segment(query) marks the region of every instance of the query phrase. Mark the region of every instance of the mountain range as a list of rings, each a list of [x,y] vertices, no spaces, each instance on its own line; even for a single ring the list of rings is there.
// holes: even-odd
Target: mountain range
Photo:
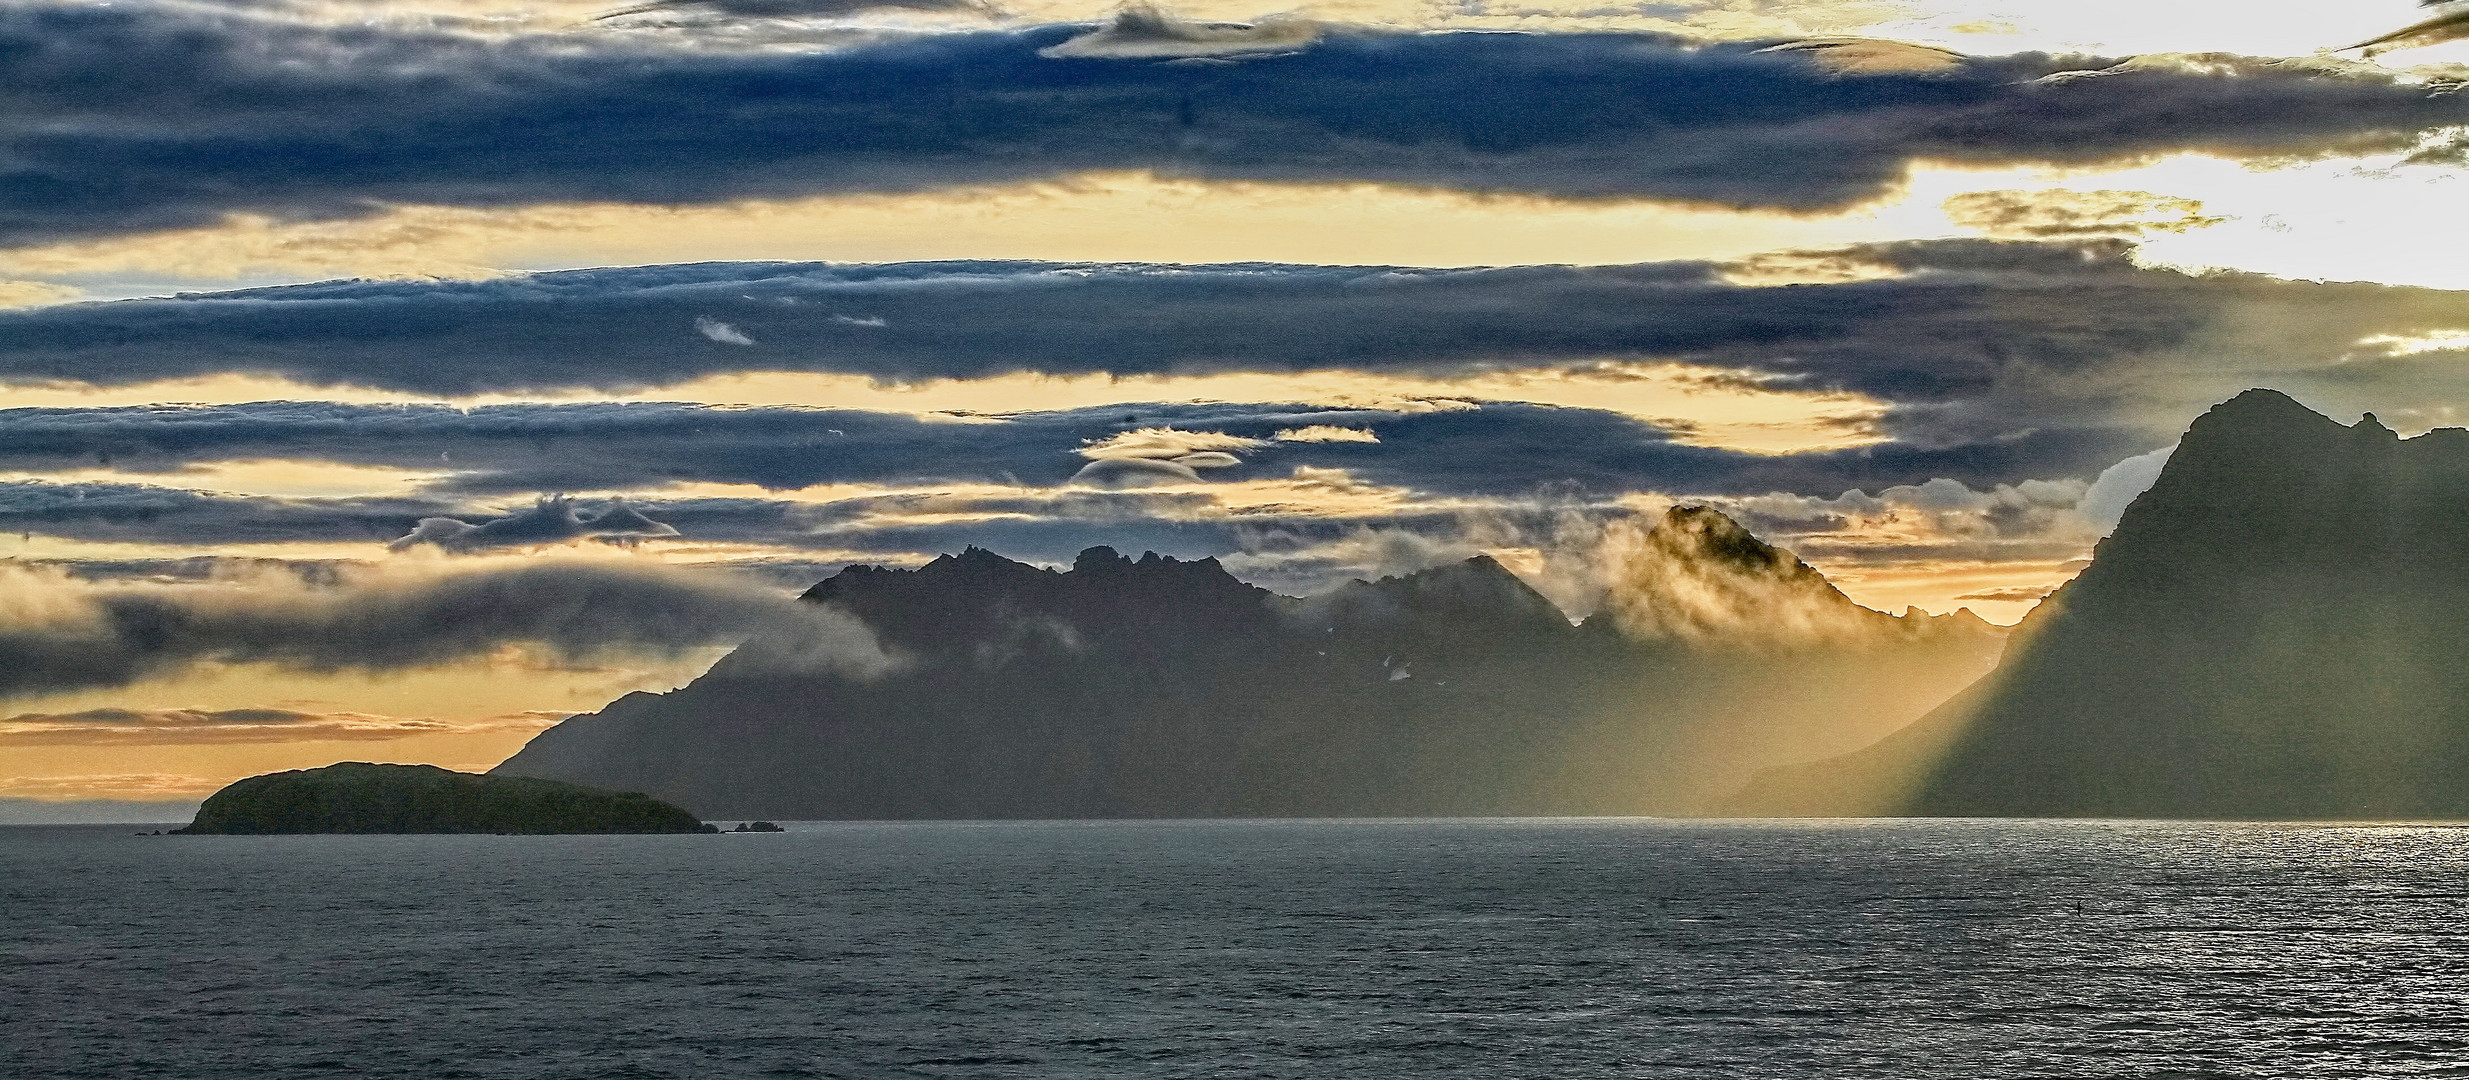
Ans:
[[[1032,567],[975,548],[912,570],[853,566],[805,595],[864,621],[905,664],[877,680],[777,671],[758,640],[673,694],[636,694],[546,732],[498,771],[650,792],[712,817],[927,818],[1617,814],[1887,815],[2257,819],[2469,819],[2469,430],[2443,429],[2405,440],[2371,416],[2346,427],[2277,392],[2256,390],[2201,416],[2086,569],[2008,635],[1970,616],[1886,615],[1856,606],[1814,570],[1709,508],[1675,508],[1640,534],[1598,612],[1577,623],[1502,565],[1486,557],[1297,599],[1240,583],[1216,563],[1088,550],[1067,570]]]
[[[852,566],[804,595],[860,618],[903,663],[896,673],[871,679],[779,669],[753,641],[688,686],[666,694],[637,693],[545,732],[495,771],[650,793],[706,816],[811,819],[1663,814],[1704,812],[1763,767],[1853,750],[1903,726],[1990,668],[2004,635],[1970,614],[1892,616],[1858,607],[1809,567],[1710,509],[1676,507],[1640,533],[1632,566],[1596,613],[1580,623],[1488,556],[1296,599],[1244,584],[1217,563],[1089,549],[1068,570],[1034,567],[976,548],[912,569]]]

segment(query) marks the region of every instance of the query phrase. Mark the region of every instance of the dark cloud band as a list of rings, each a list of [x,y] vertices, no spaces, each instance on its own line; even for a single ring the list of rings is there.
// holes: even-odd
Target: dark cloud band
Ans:
[[[1187,484],[1290,477],[1299,469],[1338,469],[1363,482],[1435,494],[1515,497],[1549,487],[1606,494],[1641,490],[1705,494],[1826,493],[1950,478],[1981,485],[2020,476],[2090,476],[2120,457],[2152,448],[2135,428],[2089,420],[1998,439],[1775,456],[1683,444],[1656,426],[1614,412],[1505,402],[1430,412],[1317,409],[1283,404],[1143,405],[1024,414],[965,425],[859,411],[645,404],[513,405],[471,408],[279,402],[240,406],[0,410],[0,465],[38,473],[106,463],[134,478],[178,485],[183,469],[221,462],[279,459],[443,472],[416,497],[355,500],[231,498],[141,484],[0,484],[0,528],[48,532],[63,526],[109,534],[168,527],[196,512],[243,532],[291,520],[329,539],[431,540],[456,549],[663,536],[660,489],[682,482],[741,484],[783,491],[823,484],[904,486],[991,485],[1022,490],[1021,514],[1141,516],[1189,495],[1141,491],[1120,476],[1091,477],[1093,466],[1172,466],[1153,481]],[[1160,427],[1237,436],[1255,444],[1196,470],[1178,460],[1087,460],[1085,449],[1128,431]],[[485,524],[430,523],[466,505],[545,491],[638,492],[633,509],[550,503]],[[1378,441],[1275,441],[1277,433],[1318,423],[1378,432]],[[880,495],[826,504],[854,516],[888,505]]]
[[[2360,344],[2469,326],[2469,295],[2423,288],[2285,281],[2235,272],[2197,275],[2139,266],[2126,243],[1945,241],[1871,246],[1808,254],[1802,260],[1867,281],[1775,288],[1699,263],[1452,270],[1278,265],[1191,266],[940,263],[880,265],[710,264],[567,272],[474,283],[352,282],[0,312],[0,379],[122,384],[238,371],[445,396],[504,390],[624,390],[738,371],[812,371],[903,381],[1013,373],[1152,375],[1345,370],[1437,376],[1610,361],[1673,361],[1762,378],[1781,388],[1858,391],[1894,406],[1886,432],[1915,446],[1946,447],[2082,425],[2136,427],[2152,450],[2209,405],[2255,385],[2288,390],[2332,411],[2373,409],[2397,417],[2469,405],[2441,357]],[[912,420],[844,413],[847,422],[790,424],[818,458],[841,436],[879,446],[948,437]],[[349,448],[378,417],[299,418],[299,442]],[[1016,428],[986,428],[987,460],[1037,470],[1007,439]],[[512,488],[605,487],[545,473]],[[726,325],[753,345],[711,339],[697,322]],[[672,437],[713,419],[670,413]],[[581,435],[604,414],[563,414]],[[640,432],[661,413],[637,413],[625,425]]]
[[[859,191],[907,191],[1126,168],[1221,179],[1387,183],[1576,198],[1633,197],[1806,210],[1841,206],[1884,194],[1914,160],[2086,164],[2182,150],[2266,157],[2403,149],[2425,132],[2469,120],[2469,102],[2374,74],[2336,74],[2227,56],[2053,81],[2045,77],[2110,61],[2038,56],[1967,60],[1938,71],[1846,75],[1812,54],[1644,35],[1330,32],[1291,51],[1228,63],[1168,63],[1058,48],[1088,27],[896,36],[817,53],[652,48],[614,35],[556,35],[507,41],[367,28],[316,27],[186,8],[26,4],[0,13],[0,245],[198,225],[244,210],[285,218],[349,216],[399,202],[491,207],[588,200],[670,204]]]

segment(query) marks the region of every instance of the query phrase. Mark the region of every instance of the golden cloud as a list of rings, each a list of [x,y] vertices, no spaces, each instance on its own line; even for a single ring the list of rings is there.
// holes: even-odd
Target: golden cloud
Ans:
[[[314,713],[272,708],[212,710],[196,709],[154,710],[99,708],[73,713],[24,713],[0,719],[0,745],[48,746],[208,745],[233,743],[338,742],[392,741],[421,736],[509,731],[537,732],[564,720],[566,713],[525,712],[476,721],[448,721],[425,717],[399,717],[351,712]]]
[[[1624,200],[1574,202],[1515,195],[1479,195],[1369,183],[1278,183],[1179,179],[1138,171],[1086,173],[1055,179],[896,195],[858,194],[689,206],[616,203],[558,203],[500,210],[401,204],[358,218],[301,222],[237,213],[212,226],[0,250],[0,275],[31,279],[131,273],[211,282],[259,278],[485,279],[524,269],[722,260],[884,261],[1010,258],[1067,261],[1197,263],[1257,261],[1453,266],[1737,257],[1778,247],[1831,245],[1893,238],[1895,226],[1855,215],[1825,218]]]
[[[84,297],[83,289],[48,282],[0,280],[0,308],[32,307],[73,301]]]
[[[55,801],[102,800],[155,801],[198,798],[208,795],[226,785],[229,781],[184,774],[132,773],[0,777],[0,797]]]
[[[1278,431],[1274,437],[1274,441],[1288,443],[1376,443],[1380,441],[1374,431],[1327,425],[1312,425],[1307,427]]]
[[[1955,224],[1993,237],[2017,239],[2058,239],[2109,236],[2139,237],[2156,233],[2181,233],[2223,224],[2227,217],[2205,215],[2202,201],[2141,191],[2052,189],[2039,191],[2001,190],[1963,193],[1946,199],[1943,209]]]

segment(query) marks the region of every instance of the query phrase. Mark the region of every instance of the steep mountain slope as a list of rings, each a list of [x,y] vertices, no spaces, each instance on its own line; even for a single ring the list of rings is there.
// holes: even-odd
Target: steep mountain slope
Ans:
[[[1833,626],[1827,636],[1680,633],[1623,611],[1707,602],[1699,581],[1658,602],[1655,579],[1626,582],[1608,611],[1580,626],[1489,557],[1295,600],[1245,585],[1215,564],[1090,549],[1066,572],[1027,566],[976,548],[911,571],[856,566],[815,587],[805,598],[856,614],[907,664],[899,673],[871,681],[782,671],[754,641],[688,687],[666,695],[636,694],[546,732],[497,771],[647,791],[711,815],[805,818],[898,818],[1633,813],[1695,810],[1764,765],[1850,749],[1901,725],[1989,667],[1998,632],[1970,616],[1897,618],[1859,608],[1792,557],[1762,545],[1711,510],[1675,510],[1653,532],[1675,557],[1735,584],[1740,598],[1771,596],[1760,575],[1784,582],[1800,611],[1773,613],[1763,624]],[[1719,619],[1709,607],[1701,621],[1761,624],[1743,612]]]
[[[2372,417],[2346,428],[2273,391],[2249,391],[2197,420],[2153,489],[2136,501],[2090,567],[2025,622],[1997,673],[1905,732],[1843,759],[1765,775],[1737,806],[1746,812],[2202,818],[2469,818],[2469,456],[2469,430],[2440,430],[2404,441]]]

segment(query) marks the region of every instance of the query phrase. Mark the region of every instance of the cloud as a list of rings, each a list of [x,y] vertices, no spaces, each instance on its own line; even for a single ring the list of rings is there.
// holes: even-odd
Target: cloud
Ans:
[[[104,799],[69,794],[47,799],[0,795],[0,825],[33,825],[167,823],[182,822],[192,818],[200,801],[198,797],[176,798]],[[58,781],[77,782],[86,778],[0,778],[0,786],[16,781],[55,782],[44,786],[49,791],[67,790]]]
[[[1201,478],[1193,466],[1179,461],[1142,458],[1105,458],[1091,462],[1073,475],[1070,482],[1074,484],[1108,488],[1141,487],[1162,484],[1199,483]]]
[[[1350,579],[1376,580],[1385,577],[1401,576],[1465,560],[1484,551],[1456,521],[1438,527],[1412,528],[1353,525],[1317,530],[1278,526],[1255,527],[1240,534],[1241,550],[1225,555],[1221,561],[1228,571],[1244,580],[1287,596],[1303,596],[1320,592]]]
[[[2360,50],[2369,58],[2388,52],[2433,46],[2469,37],[2469,9],[2457,9],[2444,12],[2398,30],[2347,47],[2339,51]],[[2424,6],[2436,6],[2441,0],[2434,0]]]
[[[0,777],[0,798],[55,802],[101,799],[132,801],[194,800],[211,794],[231,781],[176,773],[125,773]]]
[[[1153,5],[1137,3],[1125,5],[1108,24],[1041,50],[1039,55],[1054,58],[1164,59],[1233,56],[1293,51],[1308,46],[1320,38],[1323,27],[1314,21],[1289,17],[1275,17],[1256,23],[1197,22],[1178,18]]]
[[[421,561],[345,569],[333,585],[312,585],[293,575],[270,574],[189,584],[80,581],[56,570],[0,563],[0,653],[11,661],[0,673],[0,697],[122,685],[199,663],[268,663],[308,672],[403,670],[435,666],[520,642],[574,661],[628,655],[673,655],[761,635],[770,644],[746,662],[868,676],[895,666],[865,627],[845,614],[721,575],[632,559],[498,559],[450,564]]]
[[[95,483],[59,483],[32,481],[0,481],[0,533],[36,534],[103,542],[164,542],[230,545],[310,541],[382,543],[401,536],[423,518],[447,509],[440,502],[376,497],[349,499],[283,499],[233,495],[141,484]]]
[[[2469,329],[2446,328],[2408,334],[2378,334],[2362,338],[2355,343],[2358,358],[2370,357],[2380,359],[2414,356],[2434,352],[2469,352]]]
[[[209,745],[330,741],[391,741],[420,736],[502,730],[537,731],[556,724],[564,714],[525,713],[473,722],[453,722],[427,718],[385,716],[351,712],[312,713],[283,709],[187,709],[141,710],[102,708],[62,714],[27,713],[0,718],[0,745],[63,746]]]
[[[2184,152],[2266,160],[2408,149],[2424,133],[2469,121],[2469,103],[2373,70],[2334,72],[2224,56],[2048,86],[2037,80],[2084,61],[2028,54],[1913,72],[1913,47],[1840,43],[1787,50],[1642,34],[1412,33],[1273,20],[1246,27],[1188,24],[1131,11],[1107,27],[1055,26],[959,33],[855,33],[821,48],[719,48],[694,35],[672,45],[627,34],[487,36],[432,24],[309,25],[270,14],[165,4],[92,5],[32,2],[0,10],[0,80],[11,105],[0,127],[0,246],[205,226],[239,213],[289,221],[360,216],[390,205],[485,207],[607,202],[677,205],[848,192],[904,192],[1135,169],[1200,179],[1384,184],[1571,198],[1635,198],[1804,211],[1846,207],[1893,192],[1914,161],[2082,166]],[[1168,63],[1125,62],[1123,55],[1187,57]]]
[[[1895,41],[1857,38],[1821,38],[1796,41],[1768,47],[1763,52],[1802,55],[1829,71],[1850,75],[1917,74],[1952,72],[1961,69],[1969,58],[1952,50]]]
[[[2067,557],[2087,549],[2102,533],[2078,511],[2089,486],[2081,480],[2030,480],[1975,489],[1952,479],[1935,479],[1922,484],[1847,491],[1833,498],[1780,493],[1715,501],[1757,532],[1812,556],[1905,559],[1921,556],[2043,560]]]
[[[1541,498],[1525,507],[1462,514],[1448,526],[1424,529],[1419,543],[1380,545],[1395,556],[1432,558],[1476,549],[1494,556],[1572,617],[1591,619],[1641,642],[1793,649],[1844,645],[1863,647],[1928,636],[1942,628],[1924,619],[1900,620],[1853,603],[1824,575],[1711,507],[1659,498],[1631,498],[1609,505]],[[1322,545],[1340,552],[1377,538],[1367,533]]]
[[[1954,224],[1996,237],[2014,239],[2057,239],[2110,236],[2140,236],[2156,233],[2180,233],[2219,224],[2229,219],[2203,215],[2203,202],[2136,191],[2075,191],[2060,189],[2034,192],[2009,190],[1965,193],[1948,198],[1943,207]]]
[[[1990,590],[1961,595],[1954,598],[1959,601],[2002,603],[2035,602],[2045,599],[2056,591],[2055,587],[2020,587]]]
[[[1071,477],[1072,484],[1109,488],[1128,488],[1201,482],[1198,470],[1233,468],[1245,462],[1227,450],[1253,450],[1267,444],[1265,440],[1217,432],[1154,427],[1125,431],[1086,443],[1078,453],[1092,460]]]
[[[2253,385],[2284,389],[2327,411],[2438,415],[2465,403],[2434,357],[2396,354],[2352,364],[2359,342],[2469,325],[2465,294],[2418,288],[2290,281],[2237,273],[2193,274],[2136,264],[2134,246],[2118,239],[2028,243],[1976,240],[1880,244],[1802,254],[1802,260],[1862,267],[1834,284],[1780,286],[1734,280],[1735,268],[1702,263],[1455,269],[1257,265],[1187,267],[981,262],[877,265],[707,264],[541,274],[486,282],[351,282],[0,312],[0,381],[124,384],[234,372],[418,394],[624,392],[748,370],[747,349],[677,349],[673,330],[705,312],[772,346],[758,366],[905,382],[1046,375],[1157,377],[1254,372],[1462,379],[1505,398],[1557,372],[1563,399],[1614,398],[1620,365],[1656,365],[1792,394],[1844,394],[1845,443],[1886,440],[1916,449],[1969,445],[1993,457],[1995,441],[2034,431],[2088,448],[2057,471],[2068,475],[2173,441],[2186,419]],[[597,490],[617,461],[561,463],[571,480],[506,459],[501,490]],[[827,427],[882,440],[941,439],[918,420],[850,415]],[[832,312],[875,311],[888,325],[853,334]],[[321,440],[343,445],[387,436],[336,423]],[[680,409],[662,439],[720,421]],[[778,472],[822,472],[804,452],[783,454]],[[783,410],[731,424],[798,428]],[[1294,425],[1233,433],[1265,440]]]
[[[1283,430],[1272,436],[1275,441],[1289,443],[1376,443],[1380,441],[1376,433],[1370,430],[1327,425],[1313,425],[1307,427]]]
[[[1684,480],[1697,474],[1687,458],[1664,459],[1669,485],[1643,474],[1583,485],[1555,477],[1588,476],[1618,453],[1610,440],[1547,410],[1496,408],[1510,423],[1427,440],[1407,426],[1405,439],[1376,445],[1335,444],[1334,451],[1395,453],[1394,463],[1357,462],[1350,468],[1253,461],[1243,480],[1211,482],[1173,459],[1110,459],[1081,483],[1061,474],[1050,487],[991,484],[870,488],[849,485],[779,497],[643,497],[629,502],[694,539],[668,557],[727,560],[787,585],[804,585],[852,562],[910,563],[976,543],[1046,563],[1065,563],[1092,542],[1197,557],[1223,556],[1247,578],[1292,594],[1355,576],[1412,571],[1429,552],[1528,551],[1552,564],[1534,567],[1536,584],[1574,614],[1600,605],[1604,576],[1591,559],[1607,522],[1682,501],[1713,504],[1833,572],[1852,570],[1846,586],[1865,599],[1897,580],[1878,602],[1941,604],[1952,595],[1993,585],[2040,584],[2086,553],[2099,532],[2079,510],[2102,468],[2090,467],[2080,479],[1939,481],[1845,490],[1842,477],[1886,465],[1854,455],[1830,456],[1788,476],[1840,496],[1790,496],[1763,482],[1773,462],[1741,456],[1711,476],[1734,490],[1713,494]],[[340,584],[364,567],[344,560],[195,559],[45,564],[93,580],[192,584],[284,573],[314,584]],[[222,511],[202,495],[206,510],[114,528],[123,541],[154,535],[194,550],[216,550],[220,541],[201,526],[240,520],[261,535],[278,530],[281,505],[241,504]],[[1907,458],[1891,467],[1918,476],[1980,468],[1957,454]],[[1559,465],[1526,445],[1550,445],[1556,435],[1570,446],[1573,465]],[[1921,588],[1920,577],[1960,564],[1950,589]],[[73,520],[38,524],[39,532],[77,535],[86,524]],[[2015,460],[1988,462],[1986,472],[2010,477]]]
[[[610,507],[582,522],[593,538],[628,547],[644,539],[675,537],[681,534],[675,527],[651,519],[628,504],[621,497]]]
[[[452,517],[423,518],[410,533],[389,543],[390,550],[403,551],[426,543],[455,553],[572,543],[587,538],[628,546],[643,539],[677,537],[680,533],[674,527],[650,519],[620,500],[595,515],[585,517],[568,497],[552,495],[541,498],[533,507],[475,525]]]
[[[2074,509],[2089,529],[2104,538],[2115,530],[2127,508],[2134,500],[2152,488],[2177,447],[2173,446],[2129,458],[2103,471],[2077,502]]]
[[[0,280],[0,308],[30,307],[66,303],[83,297],[83,291],[74,287],[45,282]]]
[[[1151,427],[1117,433],[1100,440],[1093,440],[1079,452],[1086,457],[1094,459],[1174,459],[1205,452],[1254,449],[1263,445],[1263,440],[1211,431],[1198,431],[1159,427]]]
[[[1874,562],[1926,558],[1996,561],[2059,561],[2074,557],[2114,531],[2128,506],[2154,484],[2174,450],[2173,446],[2127,458],[2100,471],[2094,480],[2028,480],[1976,489],[1949,478],[1866,491],[1853,489],[1833,498],[1782,493],[1710,500],[1764,536],[1816,557]],[[1972,596],[1957,599],[2010,599]]]
[[[1319,417],[1349,420],[1396,414],[1275,404],[1162,405],[1028,413],[963,423],[853,410],[712,407],[662,403],[491,406],[470,408],[267,401],[249,405],[0,410],[0,467],[48,473],[96,468],[144,480],[212,486],[223,463],[289,460],[400,470],[424,498],[253,500],[249,505],[269,518],[351,519],[353,536],[403,523],[384,539],[403,537],[424,517],[469,517],[458,497],[551,491],[638,491],[681,482],[713,482],[794,490],[827,483],[986,482],[1043,486],[1062,483],[1088,459],[1178,460],[1204,469],[1229,465],[1229,448],[1309,460],[1313,444],[1272,444],[1267,435]],[[0,484],[0,523],[161,520],[203,507],[204,493],[116,484]],[[411,541],[557,543],[594,535],[667,536],[661,525],[609,505],[596,516],[571,500],[533,508],[490,526],[439,522]],[[1156,421],[1245,426],[1258,436],[1202,431],[1142,430]]]
[[[1675,507],[1659,520],[1628,518],[1609,522],[1589,556],[1605,587],[1600,610],[1633,638],[1698,643],[1756,641],[1797,645],[1859,641],[1877,629],[1876,614],[1848,603],[1823,576],[1784,550],[1767,546],[1737,524],[1704,508]]]
[[[1171,459],[1173,462],[1196,470],[1203,469],[1231,468],[1243,464],[1243,459],[1232,454],[1213,451],[1189,454]]]
[[[642,16],[660,16],[667,19],[686,19],[696,23],[758,19],[844,19],[877,12],[896,11],[969,14],[984,17],[995,15],[996,8],[979,0],[666,0],[616,9],[593,16],[593,21],[637,20]]]
[[[429,545],[461,552],[565,544],[591,537],[622,544],[683,534],[701,542],[848,548],[912,542],[897,531],[923,519],[981,528],[1002,520],[1114,528],[1131,521],[1187,522],[1210,515],[1391,516],[1454,500],[1523,500],[1544,489],[1596,494],[1654,491],[1721,497],[1916,485],[1938,477],[1986,488],[2029,475],[2090,479],[2121,458],[2175,438],[2124,427],[2062,427],[1937,447],[1898,444],[1780,456],[1689,446],[1658,427],[1606,412],[1502,402],[1419,413],[1269,404],[1159,405],[1033,413],[960,424],[838,410],[711,408],[659,403],[425,407],[268,403],[240,406],[0,411],[0,467],[52,473],[108,460],[139,483],[0,481],[0,531],[89,540],[203,545],[302,542]],[[212,482],[219,462],[278,458],[430,473],[408,496],[273,498],[156,485]],[[622,502],[553,497],[513,514],[476,515],[466,500],[549,490],[629,492]],[[1377,424],[1379,440],[1276,440],[1276,434],[1315,426],[1358,431]],[[1347,490],[1291,488],[1315,476],[1345,476]],[[1132,490],[1198,484],[1209,471],[1207,493]],[[720,495],[708,485],[775,491]],[[1232,483],[1217,474],[1245,465]]]
[[[216,579],[272,573],[291,573],[313,583],[334,583],[337,567],[357,560],[309,559],[284,559],[249,556],[196,555],[170,558],[102,559],[65,559],[19,558],[11,561],[19,565],[55,570],[86,581],[143,581],[161,584],[200,583]]]
[[[699,316],[695,321],[695,329],[706,338],[715,342],[745,346],[754,346],[755,342],[731,324]]]

